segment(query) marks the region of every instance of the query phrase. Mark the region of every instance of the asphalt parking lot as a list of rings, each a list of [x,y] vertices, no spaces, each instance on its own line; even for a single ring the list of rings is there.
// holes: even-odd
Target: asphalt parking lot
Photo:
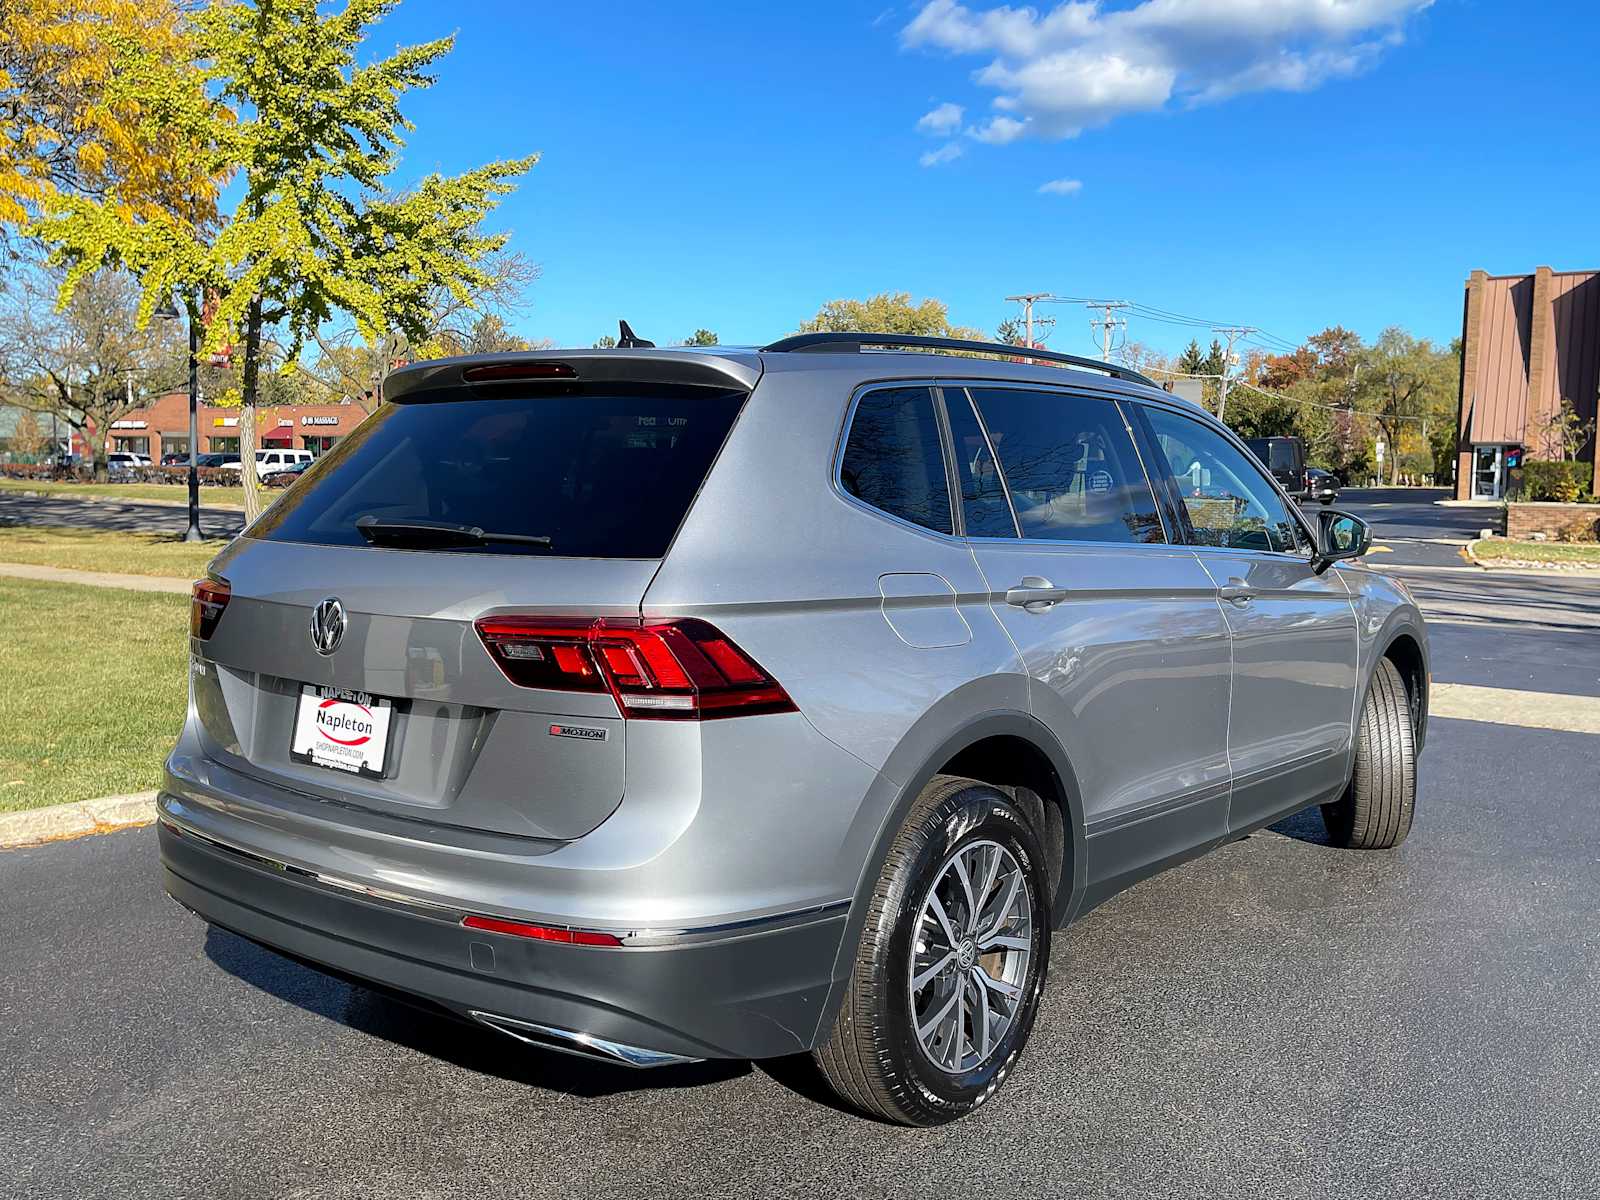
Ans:
[[[1595,1197],[1600,1180],[1600,735],[1510,725],[1490,706],[1476,720],[1435,719],[1422,765],[1417,827],[1399,851],[1368,854],[1332,850],[1310,813],[1138,886],[1058,936],[1044,1007],[1019,1071],[994,1103],[956,1126],[916,1132],[869,1123],[827,1105],[805,1061],[710,1064],[639,1074],[534,1051],[330,980],[190,918],[160,894],[151,829],[0,853],[0,1196],[906,1196],[961,1192],[1026,1196]],[[1404,562],[1395,562],[1431,614],[1435,681],[1584,698],[1600,696],[1600,582]],[[1407,527],[1452,529],[1458,513],[1404,498]],[[1349,498],[1381,526],[1385,499]]]

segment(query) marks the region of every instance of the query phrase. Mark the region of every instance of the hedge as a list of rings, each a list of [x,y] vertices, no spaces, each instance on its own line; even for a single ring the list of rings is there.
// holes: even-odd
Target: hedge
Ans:
[[[1550,461],[1526,460],[1522,468],[1522,499],[1526,501],[1540,501],[1568,503],[1588,498],[1593,469],[1591,464],[1575,461]]]

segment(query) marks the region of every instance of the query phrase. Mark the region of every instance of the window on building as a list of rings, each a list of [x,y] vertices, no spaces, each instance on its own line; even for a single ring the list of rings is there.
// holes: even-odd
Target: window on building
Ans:
[[[239,438],[235,436],[211,436],[209,440],[209,450],[214,453],[238,454],[239,450]]]

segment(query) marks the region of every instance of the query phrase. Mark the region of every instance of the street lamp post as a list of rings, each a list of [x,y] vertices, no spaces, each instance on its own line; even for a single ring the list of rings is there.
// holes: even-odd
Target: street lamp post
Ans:
[[[204,541],[200,526],[197,408],[198,404],[198,332],[192,312],[188,318],[188,438],[189,442],[188,497],[188,526],[183,539],[186,543]],[[156,311],[155,316],[176,320],[180,315],[174,302],[170,299]]]

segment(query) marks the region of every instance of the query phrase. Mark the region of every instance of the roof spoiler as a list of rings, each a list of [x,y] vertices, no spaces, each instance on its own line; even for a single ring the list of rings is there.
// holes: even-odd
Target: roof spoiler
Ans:
[[[1159,388],[1159,384],[1139,372],[1110,362],[1053,351],[994,342],[929,336],[854,332],[798,334],[762,347],[765,352],[856,353],[869,348],[959,351],[1065,365],[1098,372],[1120,380]]]

